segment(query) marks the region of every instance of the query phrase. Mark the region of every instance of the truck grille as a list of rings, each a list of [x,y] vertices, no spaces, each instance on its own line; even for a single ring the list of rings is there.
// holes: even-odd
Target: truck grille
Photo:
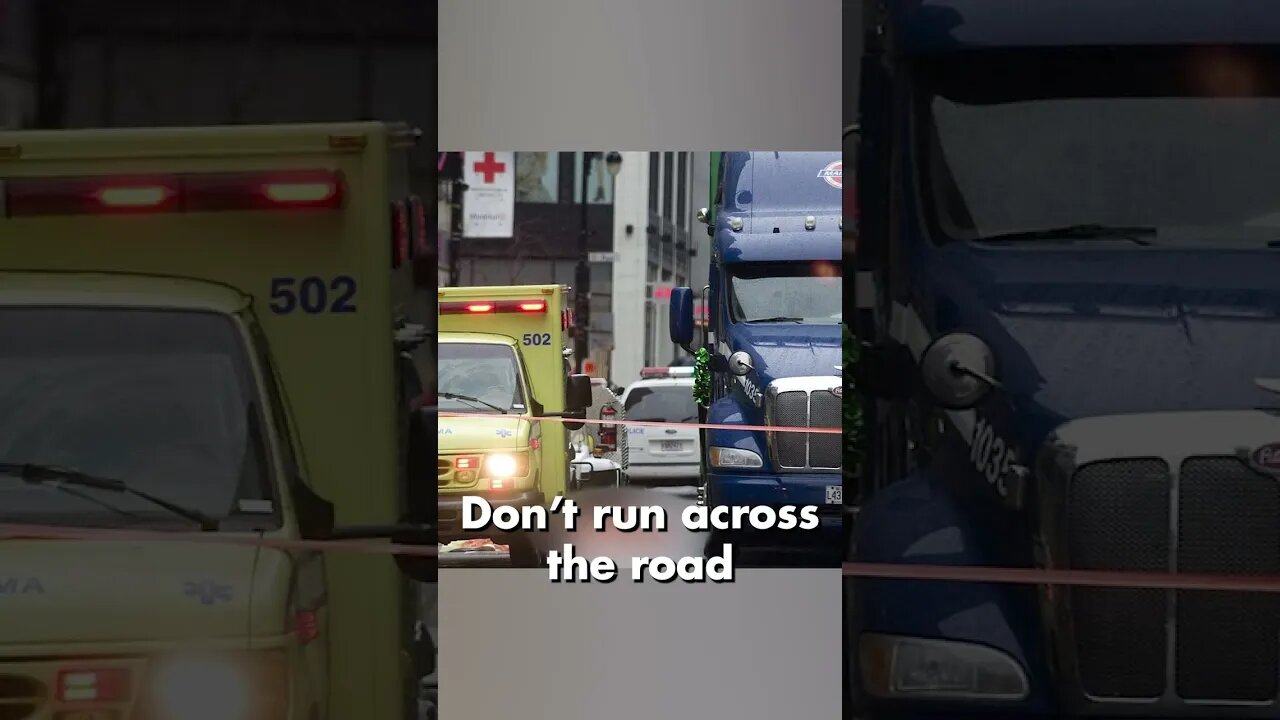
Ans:
[[[449,459],[443,458],[438,458],[438,485],[447,485],[449,482],[449,476],[452,470],[452,463]]]
[[[1280,572],[1280,484],[1232,456],[1188,458],[1176,476],[1164,461],[1152,459],[1110,460],[1087,464],[1075,473],[1068,496],[1067,545],[1072,567],[1081,569],[1258,574]],[[1258,702],[1276,698],[1280,673],[1280,597],[1260,593],[1073,588],[1069,593],[1080,682],[1085,693],[1101,700],[1123,698],[1176,698],[1188,701]]]
[[[0,720],[22,720],[33,717],[46,697],[43,684],[31,678],[14,675],[0,675]]]
[[[842,399],[830,392],[830,388],[840,386],[840,378],[790,378],[771,384],[766,402],[766,424],[774,426],[840,428],[842,421]],[[768,433],[773,456],[779,467],[786,470],[839,470],[842,464],[841,434]]]

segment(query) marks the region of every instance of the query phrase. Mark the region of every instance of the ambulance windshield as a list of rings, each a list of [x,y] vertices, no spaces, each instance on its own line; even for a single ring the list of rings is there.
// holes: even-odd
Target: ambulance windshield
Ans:
[[[501,412],[524,409],[526,404],[517,360],[513,349],[508,345],[472,343],[441,343],[438,347],[438,391],[441,410],[457,412]]]
[[[272,496],[255,415],[260,407],[240,334],[231,319],[215,313],[118,309],[0,307],[0,432],[0,462],[57,466],[127,482],[130,486],[219,519],[269,508]],[[0,521],[89,525],[182,523],[186,521],[142,499],[92,488],[59,489],[53,486],[28,484],[18,478],[0,475]]]

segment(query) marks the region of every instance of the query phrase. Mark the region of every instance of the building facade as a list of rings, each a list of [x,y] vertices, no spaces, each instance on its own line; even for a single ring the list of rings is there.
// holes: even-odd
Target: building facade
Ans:
[[[638,378],[641,367],[670,364],[678,353],[667,337],[666,310],[670,287],[690,284],[691,262],[702,255],[704,279],[706,234],[694,229],[695,200],[705,194],[705,181],[699,187],[694,180],[698,163],[707,164],[706,154],[682,152],[624,152],[616,177],[606,170],[603,153],[584,159],[582,152],[515,152],[514,232],[512,238],[462,239],[457,246],[456,271],[459,285],[573,284],[584,230],[591,274],[588,360],[594,374],[624,385]],[[443,237],[447,235],[451,178],[441,176],[438,210]],[[587,185],[585,228],[582,204],[582,180],[585,166]],[[450,269],[445,261],[440,268],[441,278],[447,280]],[[442,258],[450,248],[442,242]]]

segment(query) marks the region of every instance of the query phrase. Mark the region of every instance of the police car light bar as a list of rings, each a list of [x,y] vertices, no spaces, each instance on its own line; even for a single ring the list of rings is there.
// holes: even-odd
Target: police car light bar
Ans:
[[[544,314],[547,310],[546,300],[532,299],[526,300],[493,302],[485,301],[440,303],[439,308],[439,314],[486,314],[509,313]]]
[[[640,377],[645,379],[666,378],[693,377],[693,367],[646,367],[641,370]]]
[[[344,188],[340,172],[325,169],[257,173],[215,173],[163,176],[95,176],[24,178],[0,180],[0,193],[5,216],[12,217],[54,216],[61,215],[163,213],[303,209],[339,209],[343,204]]]

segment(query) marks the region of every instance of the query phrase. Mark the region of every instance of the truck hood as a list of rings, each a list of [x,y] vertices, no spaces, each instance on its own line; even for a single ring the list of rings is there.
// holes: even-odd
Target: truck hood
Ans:
[[[128,542],[64,540],[0,540],[0,641],[5,645],[147,641],[172,642],[191,639],[248,638],[250,630],[255,554],[260,551],[253,547],[191,543]]]
[[[778,378],[812,376],[839,376],[841,372],[837,368],[841,361],[841,327],[837,325],[817,325],[786,323],[734,325],[728,342],[732,352],[743,351],[749,354],[756,371],[748,375],[757,379],[762,390]]]
[[[983,338],[995,353],[998,375],[1021,413],[1054,424],[1076,418],[1116,413],[1277,407],[1280,397],[1258,387],[1254,379],[1280,377],[1280,253],[1245,251],[1208,252],[1151,248],[1128,250],[978,250],[955,243],[944,248],[941,262],[931,268],[932,286],[938,289],[930,308],[937,331],[966,330]]]
[[[439,452],[446,453],[475,450],[519,449],[528,447],[531,425],[530,421],[507,418],[499,414],[495,414],[491,417],[479,418],[440,417],[438,421],[438,440]]]

